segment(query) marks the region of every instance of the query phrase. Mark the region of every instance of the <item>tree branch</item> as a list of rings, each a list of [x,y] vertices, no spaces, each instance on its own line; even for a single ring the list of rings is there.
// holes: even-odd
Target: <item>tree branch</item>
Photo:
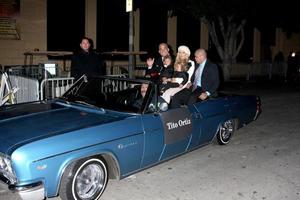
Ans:
[[[240,51],[243,45],[245,37],[244,34],[244,28],[243,28],[240,30],[241,34],[241,40],[236,51],[235,50],[235,54],[233,56],[234,60],[236,58]]]

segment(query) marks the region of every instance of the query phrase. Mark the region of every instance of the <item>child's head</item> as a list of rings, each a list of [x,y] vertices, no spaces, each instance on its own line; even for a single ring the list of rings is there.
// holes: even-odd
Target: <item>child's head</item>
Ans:
[[[168,66],[171,65],[172,61],[172,60],[171,56],[168,55],[163,58],[163,62],[164,66]]]
[[[153,64],[155,59],[153,58],[155,57],[149,54],[147,57],[146,62],[148,67],[152,67]]]

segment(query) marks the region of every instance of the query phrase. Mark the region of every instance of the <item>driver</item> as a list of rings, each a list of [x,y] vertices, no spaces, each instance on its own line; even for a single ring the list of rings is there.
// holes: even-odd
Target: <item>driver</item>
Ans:
[[[133,107],[138,108],[136,109],[140,109],[142,106],[143,101],[145,96],[146,96],[146,94],[149,84],[147,83],[142,83],[140,89],[140,93],[134,101],[133,103]]]
[[[132,106],[138,110],[140,110],[142,107],[143,102],[146,95],[148,89],[149,83],[142,83],[140,89],[139,95],[137,97],[134,101],[132,105]],[[152,112],[156,110],[156,98],[150,94],[149,98],[151,98],[151,101],[148,106],[147,111],[148,111]],[[161,96],[158,96],[157,102],[157,106],[164,102],[164,101]]]

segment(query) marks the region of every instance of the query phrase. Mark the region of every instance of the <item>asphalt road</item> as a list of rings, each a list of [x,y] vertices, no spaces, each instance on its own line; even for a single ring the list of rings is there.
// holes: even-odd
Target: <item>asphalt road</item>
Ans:
[[[214,144],[209,145],[154,167],[148,169],[120,181],[114,180],[110,181],[101,199],[106,200],[200,200],[300,200],[300,98],[300,86],[288,87],[284,84],[268,83],[264,86],[251,83],[243,84],[235,82],[226,86],[224,90],[244,94],[257,94],[261,96],[263,111],[258,120],[237,131],[229,144],[225,146],[221,146]],[[17,200],[17,197],[10,195],[0,187],[0,200]],[[61,198],[52,198],[49,200],[58,200]]]

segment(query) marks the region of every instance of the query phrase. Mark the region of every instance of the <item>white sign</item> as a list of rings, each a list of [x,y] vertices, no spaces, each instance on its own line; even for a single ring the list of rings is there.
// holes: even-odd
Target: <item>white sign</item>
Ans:
[[[133,8],[133,4],[132,0],[126,0],[126,12],[131,12]]]

